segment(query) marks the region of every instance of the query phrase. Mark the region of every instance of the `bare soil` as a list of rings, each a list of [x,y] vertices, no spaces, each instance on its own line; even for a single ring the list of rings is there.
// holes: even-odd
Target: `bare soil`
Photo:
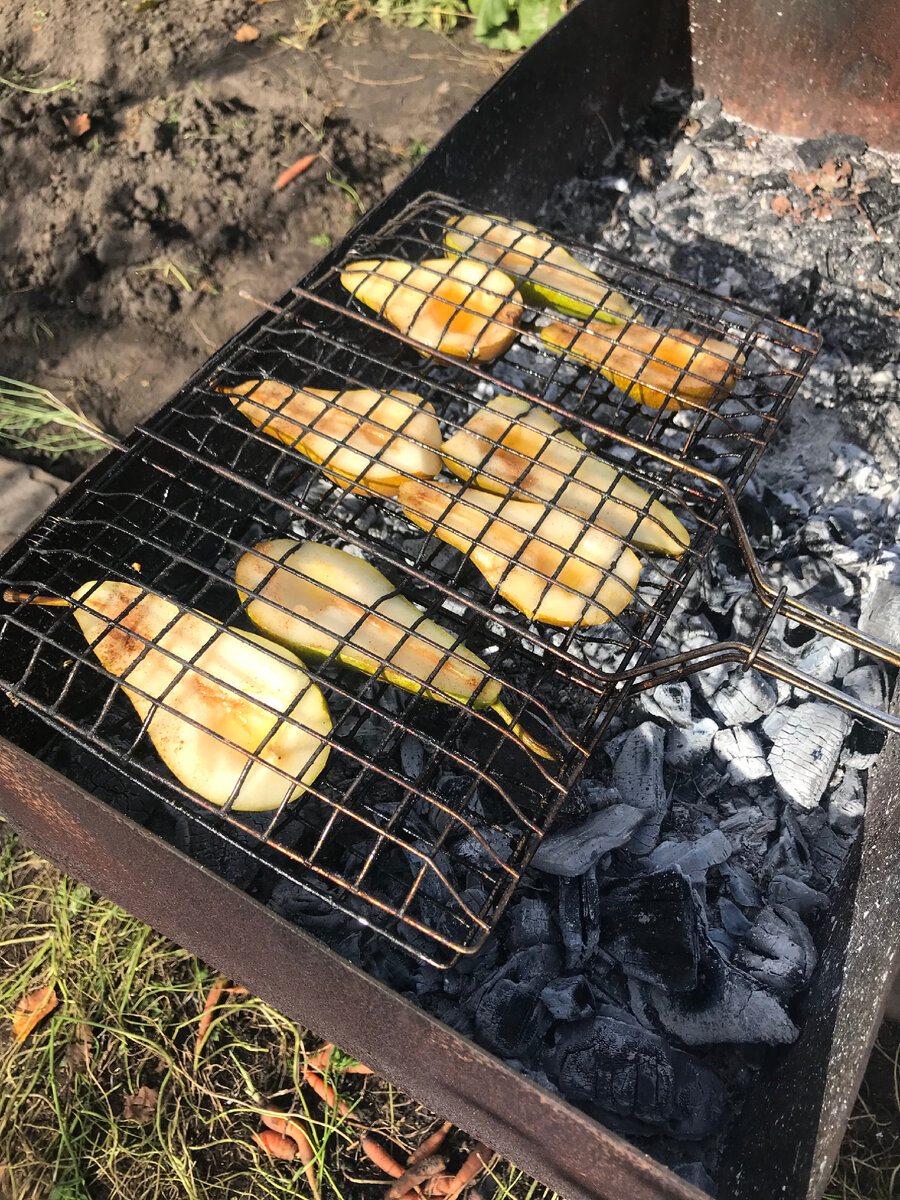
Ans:
[[[276,298],[321,256],[325,238],[336,239],[355,222],[359,202],[368,208],[403,177],[423,145],[430,146],[493,80],[497,62],[464,36],[446,39],[422,30],[394,29],[363,19],[324,34],[305,52],[283,42],[309,14],[304,0],[192,0],[145,7],[132,0],[32,0],[0,6],[0,77],[37,89],[74,79],[73,87],[39,95],[0,83],[0,318],[4,349],[1,372],[77,398],[87,413],[120,435],[157,408],[202,361],[258,311],[239,291]],[[280,192],[272,184],[286,165],[317,151],[315,165]],[[260,31],[257,41],[237,42],[234,34],[247,21]],[[91,129],[77,136],[65,124],[86,112]]]

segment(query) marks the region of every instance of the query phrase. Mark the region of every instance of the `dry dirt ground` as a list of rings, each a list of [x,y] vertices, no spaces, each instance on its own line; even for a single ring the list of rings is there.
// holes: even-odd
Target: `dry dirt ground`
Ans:
[[[325,32],[306,51],[289,44],[310,16],[306,0],[144,0],[16,0],[0,5],[0,191],[0,322],[4,373],[74,397],[110,430],[121,434],[163,402],[207,356],[258,311],[238,291],[275,298],[306,271],[328,244],[353,224],[360,205],[370,206],[401,178],[417,155],[473,103],[498,72],[497,62],[464,36],[444,39],[423,30],[394,29],[370,20],[346,21],[337,32]],[[272,185],[283,168],[313,151],[319,156],[308,172],[277,193]],[[249,21],[260,33],[252,43],[235,41],[236,30]],[[85,112],[91,128],[79,135],[70,125]]]

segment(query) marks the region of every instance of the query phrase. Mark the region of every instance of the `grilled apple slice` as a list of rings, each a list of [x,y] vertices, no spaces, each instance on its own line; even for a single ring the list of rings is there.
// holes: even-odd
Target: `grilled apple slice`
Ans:
[[[517,397],[499,396],[491,400],[443,444],[442,457],[449,470],[465,481],[473,481],[478,488],[527,500],[553,501],[556,505],[618,534],[631,544],[655,552],[679,556],[688,545],[690,535],[672,511],[659,501],[651,501],[650,494],[615,465],[591,454],[575,435],[563,430],[552,414]]]
[[[446,703],[450,697],[477,710],[490,709],[503,720],[522,743],[545,759],[555,756],[518,726],[500,699],[501,684],[489,676],[489,666],[440,624],[427,619],[376,567],[344,551],[311,541],[301,543],[288,539],[274,539],[260,543],[243,555],[236,566],[235,582],[247,606],[248,616],[265,634],[305,655],[325,656],[335,653],[341,663],[371,676],[383,671],[384,678],[400,688],[414,693],[423,690],[429,698]]]
[[[225,627],[204,614],[182,609],[169,599],[124,581],[89,581],[74,591],[71,600],[4,592],[3,600],[46,606],[73,606],[76,620],[88,644],[104,668],[118,678],[157,752],[176,778],[199,797],[221,807],[232,799],[235,811],[269,811],[303,794],[323,770],[331,749],[325,741],[333,727],[325,699],[294,654],[266,638]]]
[[[554,511],[541,503],[516,500],[457,484],[408,482],[399,489],[398,500],[411,521],[463,552],[501,596],[531,619],[558,626],[601,625],[620,613],[634,597],[640,574],[640,563],[635,554],[612,535],[566,513]]]
[[[393,497],[400,483],[407,477],[432,478],[440,471],[441,432],[432,405],[413,393],[398,390],[388,394],[366,389],[353,389],[341,392],[314,388],[298,390],[273,380],[249,380],[223,391],[247,419],[274,438],[296,448],[313,461],[323,466],[329,478],[356,493],[371,492]]]
[[[523,297],[527,303],[548,305],[568,315],[585,320],[597,320],[618,324],[634,316],[635,309],[621,294],[611,289],[598,275],[533,225],[493,215],[464,214],[451,218],[447,223],[444,238],[445,246],[453,252],[497,267],[514,278]]]
[[[505,352],[516,336],[516,326],[522,314],[522,299],[510,276],[472,259],[437,258],[418,264],[393,259],[352,262],[341,274],[341,283],[354,297],[383,316],[401,332],[422,345],[456,357],[486,362]]]
[[[613,328],[592,322],[585,329],[561,322],[554,322],[542,329],[542,337],[547,343],[597,367],[602,375],[638,402],[651,408],[672,410],[706,405],[729,394],[735,385],[745,361],[744,355],[731,343],[675,328],[669,332],[635,323]]]

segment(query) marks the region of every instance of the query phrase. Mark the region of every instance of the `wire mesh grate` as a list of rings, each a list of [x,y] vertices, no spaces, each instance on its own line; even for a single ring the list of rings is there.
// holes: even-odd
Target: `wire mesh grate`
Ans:
[[[614,674],[651,656],[660,632],[721,524],[720,498],[690,466],[710,470],[739,492],[812,359],[814,336],[606,258],[601,273],[647,321],[727,336],[746,358],[734,390],[705,407],[648,412],[591,368],[541,344],[533,334],[543,316],[525,306],[519,338],[503,356],[486,365],[421,355],[378,315],[364,316],[332,270],[216,359],[57,506],[0,564],[3,581],[17,590],[67,598],[88,581],[116,579],[175,602],[167,637],[190,608],[235,629],[253,630],[247,608],[262,602],[283,619],[294,613],[273,587],[311,583],[281,550],[258,550],[262,567],[254,587],[237,591],[234,567],[251,547],[314,542],[369,561],[388,581],[377,601],[350,600],[321,574],[313,581],[327,600],[305,618],[317,634],[335,633],[325,609],[342,610],[342,635],[304,665],[331,713],[327,764],[301,797],[288,804],[291,779],[283,770],[271,811],[241,812],[240,790],[251,768],[266,762],[265,741],[244,748],[244,767],[223,805],[204,800],[163,765],[152,737],[154,714],[185,715],[173,696],[184,681],[216,683],[201,654],[168,649],[171,678],[141,721],[134,714],[135,676],[103,668],[68,610],[18,603],[0,616],[0,683],[10,699],[5,727],[16,726],[16,707],[35,714],[58,735],[38,751],[70,776],[116,803],[110,772],[125,777],[143,795],[147,823],[171,836],[186,826],[287,886],[307,890],[441,967],[482,945],[534,848],[583,768],[623,694]],[[436,255],[445,223],[463,210],[444,198],[428,196],[353,252],[416,259]],[[455,473],[420,467],[451,438],[470,438],[489,401],[504,394],[521,401],[494,433],[482,431],[474,469],[495,499],[481,511]],[[482,680],[498,680],[510,721],[444,685],[442,671],[471,652],[483,664]],[[595,523],[573,512],[568,460],[580,471],[594,452],[606,461],[605,485],[587,485],[598,523],[610,520],[614,495],[617,533],[603,533],[606,559],[598,557]],[[675,513],[689,540],[678,556],[640,551],[639,582],[621,569],[631,542],[665,533],[660,512]],[[529,616],[551,601],[603,622],[552,627]],[[538,436],[538,478],[523,475],[508,438]],[[410,519],[410,494],[439,500],[429,531]],[[396,685],[403,648],[425,662],[411,689]],[[454,506],[476,530],[464,552],[451,539]],[[421,611],[408,625],[385,614],[399,596]],[[160,642],[139,633],[133,663],[148,663]],[[285,728],[310,732],[294,711],[272,711]],[[352,670],[340,647],[368,655],[367,670]],[[494,547],[494,574],[478,568],[478,547]],[[574,565],[593,580],[589,596],[565,573]],[[543,514],[526,529],[522,512],[541,498]],[[436,647],[428,621],[441,625],[450,639]],[[531,599],[523,606],[514,584],[526,577]],[[374,617],[386,642],[367,641]]]

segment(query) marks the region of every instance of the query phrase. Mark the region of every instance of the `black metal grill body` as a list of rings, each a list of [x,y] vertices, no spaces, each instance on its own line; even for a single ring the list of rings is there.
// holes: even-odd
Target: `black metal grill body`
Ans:
[[[185,796],[135,742],[135,720],[128,707],[82,682],[97,672],[68,613],[42,614],[44,638],[4,650],[4,667],[33,688],[41,716],[21,704],[4,708],[0,778],[3,812],[43,853],[333,1040],[571,1197],[699,1196],[662,1167],[351,967],[263,907],[250,889],[237,890],[170,845],[178,819],[212,830],[220,818]],[[3,579],[46,588],[48,568],[60,593],[139,560],[141,575],[225,620],[236,610],[228,572],[236,549],[302,515],[336,537],[334,501],[291,490],[304,475],[296,456],[251,433],[208,384],[246,351],[283,363],[286,325],[266,314],[230,343],[128,445],[129,459],[104,462],[75,486],[0,564]],[[639,22],[631,6],[584,3],[519,63],[354,235],[355,247],[427,189],[453,190],[471,204],[530,217],[553,183],[599,157],[599,149],[639,112],[663,75],[673,80],[684,67],[684,27],[675,6],[645,4]],[[856,894],[858,862],[848,867],[843,906],[808,998],[813,1020],[799,1043],[776,1062],[747,1107],[757,1124],[735,1130],[724,1172],[735,1200],[766,1193],[815,1195],[839,1133],[848,1098],[837,1082],[852,1082],[874,1021],[878,998],[868,994],[869,1020],[855,1020],[844,998],[854,994],[854,982],[887,960],[896,908],[867,930]],[[612,698],[601,688],[591,696],[556,781],[524,767],[487,720],[467,716],[515,776],[527,819],[492,864],[492,904],[501,904],[525,856],[601,731]],[[895,885],[894,859],[876,833],[897,809],[896,766],[886,766],[872,785],[861,856],[863,880]],[[397,386],[398,362],[382,349],[396,342],[369,333],[355,365],[341,345],[341,373],[369,386]],[[388,936],[411,941],[404,895],[388,890],[370,898]],[[428,904],[450,922],[449,942],[478,944],[477,915],[428,893]],[[365,812],[341,812],[336,820],[365,826],[382,854],[398,825],[387,827],[376,796]],[[296,869],[298,843],[306,865],[314,865],[315,843],[303,838],[285,855],[272,828],[264,856],[270,873]],[[280,304],[296,347],[318,301],[291,293]],[[381,775],[377,782],[406,797],[396,812],[407,839],[414,835],[415,792],[402,777]],[[422,387],[457,401],[439,367],[429,372],[406,356],[402,369]],[[332,885],[347,878],[348,866],[322,861],[311,885],[338,902]],[[340,245],[303,284],[328,299],[328,273],[352,247]],[[225,835],[239,856],[261,831],[236,813]],[[639,620],[615,653],[632,662],[653,645]],[[348,709],[360,720],[377,695],[340,677]],[[446,624],[454,617],[408,574],[404,589]],[[319,371],[331,370],[336,342],[320,330],[312,345]],[[87,714],[97,735],[91,755],[75,744],[73,724]],[[536,105],[547,152],[535,156],[536,168],[522,174],[523,153],[534,152]],[[737,455],[736,487],[762,445],[759,438]],[[687,557],[667,583],[670,607],[687,578]],[[783,1133],[789,1113],[805,1131],[800,1145]],[[422,702],[416,732],[438,741]],[[693,501],[711,539],[719,517]],[[382,736],[396,740],[414,709]],[[403,565],[384,545],[385,570]],[[650,616],[664,621],[667,609],[659,602]],[[83,661],[66,677],[65,658]],[[398,1061],[396,1047],[418,1047]],[[71,561],[75,537],[83,562]],[[571,103],[555,103],[563,86]],[[148,869],[159,885],[146,889]]]

